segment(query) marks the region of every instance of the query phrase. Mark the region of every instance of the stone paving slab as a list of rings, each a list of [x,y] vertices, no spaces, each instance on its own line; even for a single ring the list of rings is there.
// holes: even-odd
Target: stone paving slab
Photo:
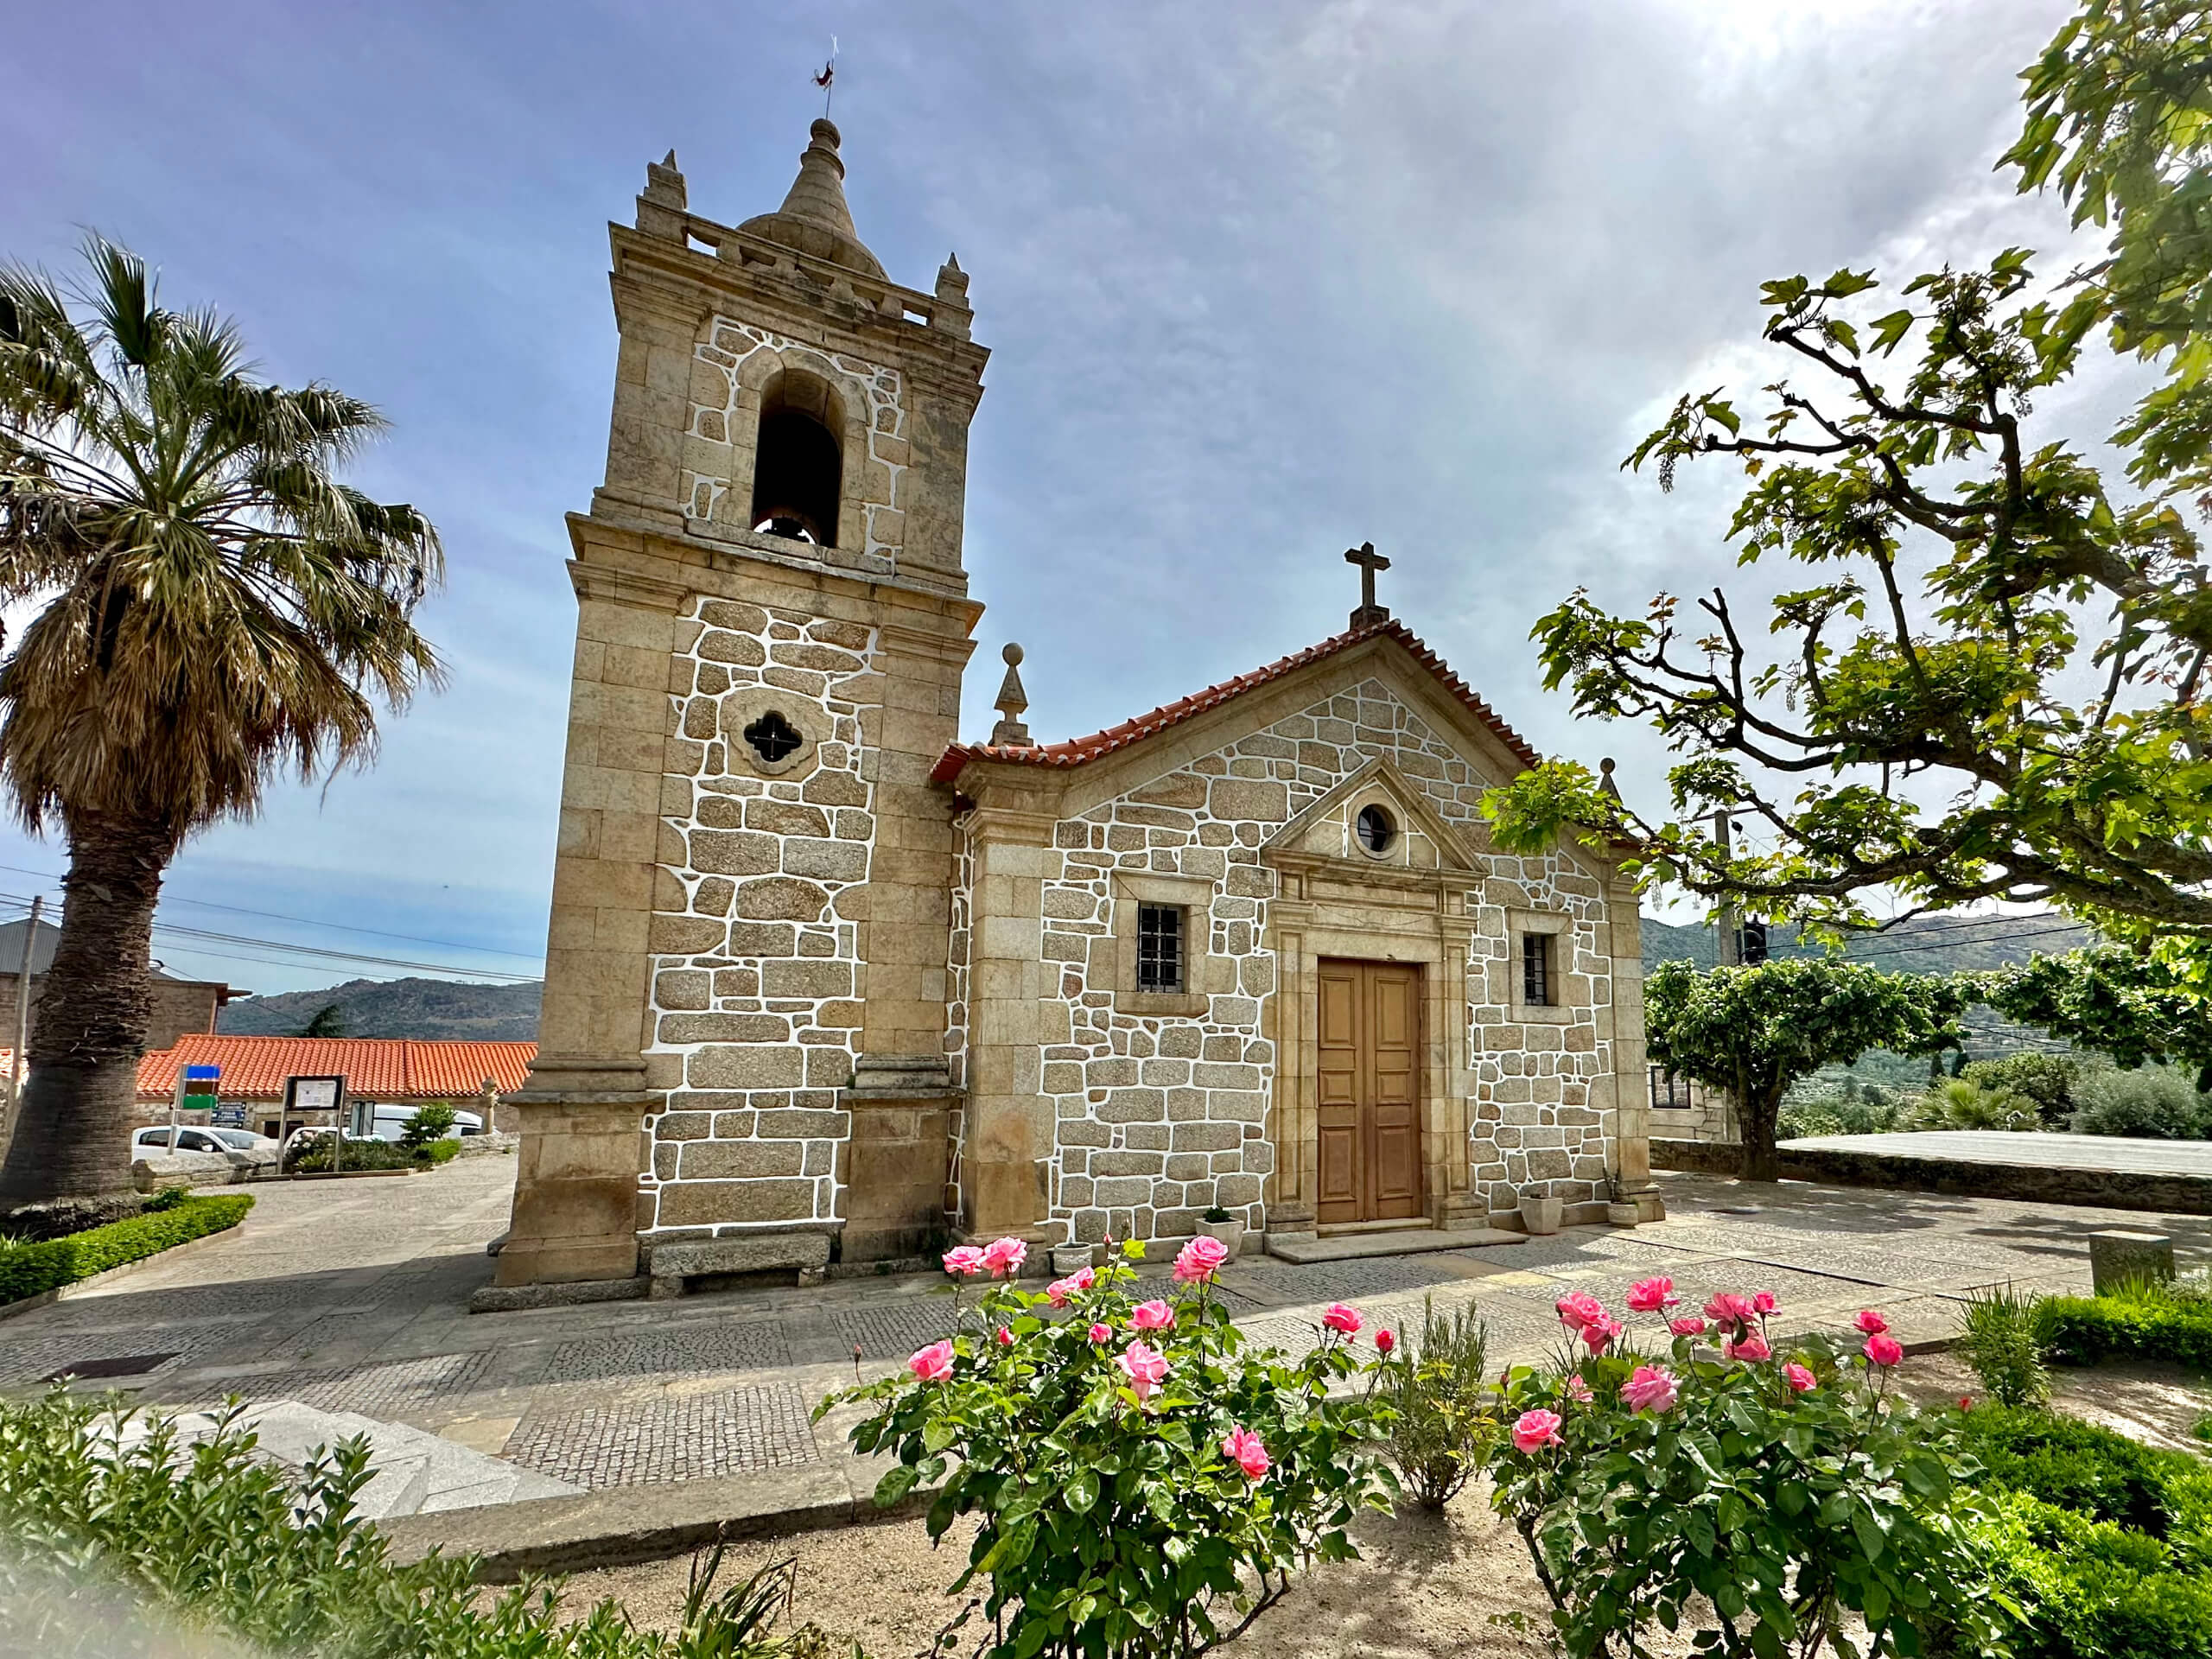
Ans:
[[[632,1405],[539,1409],[524,1417],[506,1446],[505,1457],[524,1467],[592,1490],[620,1485],[658,1484],[815,1462],[819,1457],[804,1395],[790,1383],[773,1383],[690,1396],[667,1396]]]

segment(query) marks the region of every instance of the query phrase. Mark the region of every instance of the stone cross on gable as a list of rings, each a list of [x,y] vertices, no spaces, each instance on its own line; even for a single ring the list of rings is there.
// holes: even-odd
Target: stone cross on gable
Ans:
[[[1350,626],[1357,629],[1389,621],[1391,613],[1376,603],[1375,579],[1377,572],[1389,569],[1392,561],[1376,552],[1370,541],[1356,549],[1347,550],[1344,556],[1346,562],[1360,567],[1362,573],[1362,604],[1350,614]]]

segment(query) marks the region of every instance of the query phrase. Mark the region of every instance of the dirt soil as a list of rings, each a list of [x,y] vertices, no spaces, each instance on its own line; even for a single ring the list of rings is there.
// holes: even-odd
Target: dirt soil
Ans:
[[[2189,1369],[2167,1362],[2109,1360],[2090,1368],[2053,1368],[2051,1407],[2058,1411],[2116,1431],[2152,1446],[2204,1454],[2208,1446],[2192,1433],[2196,1420],[2212,1408],[2212,1383]],[[1984,1395],[1973,1373],[1954,1354],[1936,1353],[1916,1357],[1899,1373],[1900,1386],[1920,1404],[1942,1404],[1963,1397],[1980,1401]]]
[[[1406,1656],[1413,1659],[1519,1659],[1548,1653],[1547,1604],[1517,1534],[1491,1513],[1486,1488],[1466,1491],[1440,1516],[1414,1510],[1366,1518],[1355,1530],[1363,1559],[1310,1574],[1229,1650],[1243,1659],[1330,1659],[1351,1655]],[[941,1592],[963,1567],[971,1531],[963,1525],[934,1551],[916,1519],[733,1545],[724,1564],[722,1583],[736,1583],[767,1562],[798,1558],[797,1618],[813,1621],[841,1643],[855,1638],[873,1659],[926,1654],[936,1632],[961,1605]],[[569,1582],[564,1605],[575,1616],[606,1596],[620,1601],[638,1625],[672,1630],[678,1623],[690,1565],[688,1558],[575,1575]],[[1678,1643],[1639,1649],[1656,1659],[1690,1653],[1687,1633]],[[1520,1631],[1492,1623],[1494,1616],[1519,1613],[1535,1628]],[[976,1646],[972,1635],[953,1651],[964,1655]]]

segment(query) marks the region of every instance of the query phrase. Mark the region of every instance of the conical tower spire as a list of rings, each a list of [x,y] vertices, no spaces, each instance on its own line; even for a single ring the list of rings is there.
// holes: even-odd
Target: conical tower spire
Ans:
[[[880,264],[859,239],[843,190],[845,168],[839,152],[841,137],[836,125],[825,118],[812,122],[809,144],[800,158],[799,169],[781,207],[774,213],[758,216],[740,227],[747,232],[880,277],[885,274]]]

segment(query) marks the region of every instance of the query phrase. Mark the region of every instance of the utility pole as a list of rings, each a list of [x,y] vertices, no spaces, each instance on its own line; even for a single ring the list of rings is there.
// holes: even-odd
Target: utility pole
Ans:
[[[1732,899],[1724,894],[1719,902],[1718,920],[1719,938],[1716,960],[1720,966],[1741,966],[1740,938],[1736,906]],[[1728,856],[1731,844],[1730,813],[1724,810],[1714,812],[1712,822],[1713,839],[1724,860]]]

